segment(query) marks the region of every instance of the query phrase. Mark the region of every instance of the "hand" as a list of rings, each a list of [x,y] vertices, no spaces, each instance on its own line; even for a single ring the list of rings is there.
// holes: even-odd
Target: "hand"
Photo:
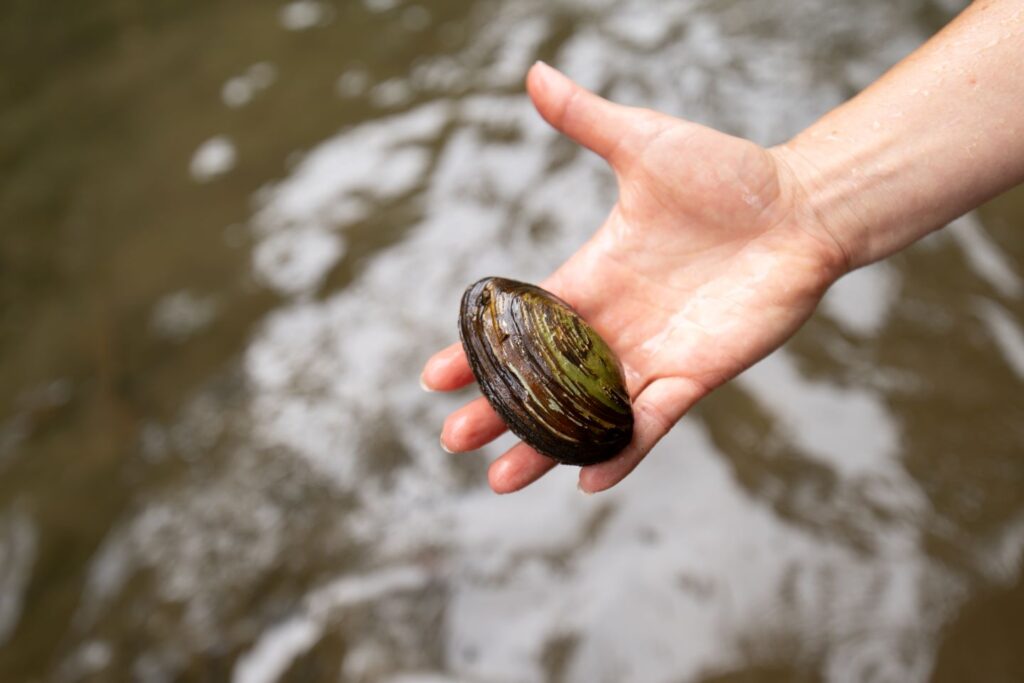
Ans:
[[[541,285],[570,303],[605,339],[621,359],[635,410],[634,441],[612,460],[581,468],[578,486],[587,493],[607,489],[625,477],[696,401],[778,347],[806,320],[829,285],[849,268],[847,254],[809,209],[797,178],[779,151],[769,151],[750,142],[656,112],[616,105],[584,90],[550,67],[537,63],[528,74],[528,90],[538,111],[551,125],[604,158],[616,173],[620,196],[605,223],[584,246]],[[441,443],[453,453],[477,449],[500,435],[506,427],[482,396],[447,417]],[[496,460],[489,469],[489,484],[498,493],[514,492],[539,478],[556,464],[521,442]],[[460,344],[455,344],[429,359],[421,376],[425,388],[443,391],[458,389],[474,380]]]

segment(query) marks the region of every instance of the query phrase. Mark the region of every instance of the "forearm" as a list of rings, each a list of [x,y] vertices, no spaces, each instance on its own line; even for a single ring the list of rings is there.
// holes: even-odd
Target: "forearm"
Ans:
[[[977,2],[931,40],[855,98],[828,114],[788,143],[772,150],[792,171],[799,191],[805,193],[807,218],[817,222],[840,244],[852,268],[864,265],[891,254],[1024,179],[1024,2],[1020,0]]]

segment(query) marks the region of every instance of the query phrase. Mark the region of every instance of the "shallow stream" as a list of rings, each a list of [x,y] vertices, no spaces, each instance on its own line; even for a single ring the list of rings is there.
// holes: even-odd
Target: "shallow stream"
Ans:
[[[335,681],[434,682],[1024,681],[1024,191],[1011,192],[887,262],[853,273],[832,289],[816,317],[785,347],[701,403],[626,482],[604,495],[580,496],[572,469],[558,469],[519,495],[496,497],[485,487],[485,463],[510,443],[507,437],[481,454],[447,455],[436,442],[443,417],[469,397],[425,395],[416,382],[424,358],[454,339],[458,297],[466,284],[491,273],[539,281],[599,226],[615,197],[613,179],[597,158],[556,137],[533,112],[521,85],[527,66],[540,57],[610,98],[683,116],[765,144],[779,143],[873,80],[953,16],[958,2],[686,0],[675,2],[536,0],[477,2],[180,0],[148,3],[14,0],[0,8],[0,243],[0,681]]]

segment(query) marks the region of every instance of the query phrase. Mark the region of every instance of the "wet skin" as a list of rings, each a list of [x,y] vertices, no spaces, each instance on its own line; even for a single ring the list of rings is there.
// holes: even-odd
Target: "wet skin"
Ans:
[[[846,271],[889,256],[1024,179],[1024,138],[1008,121],[1018,121],[1024,95],[1015,76],[1023,49],[1024,21],[1018,3],[1006,0],[975,3],[940,33],[856,97],[832,111],[786,144],[770,149],[656,112],[615,105],[587,92],[542,63],[530,69],[527,86],[538,111],[553,127],[602,156],[616,173],[620,197],[602,228],[545,283],[545,287],[572,304],[622,358],[636,417],[634,440],[618,458],[581,469],[579,485],[584,492],[602,491],[620,481],[696,401],[779,346],[808,318],[826,289]],[[490,441],[502,428],[485,404],[476,401],[450,416],[443,429],[442,442],[449,450],[472,450]],[[488,479],[496,492],[513,491],[537,479],[552,466],[521,444],[492,463]],[[426,388],[455,390],[469,381],[467,364],[456,345],[429,360],[421,377]]]
[[[579,486],[585,493],[607,489],[623,479],[696,401],[776,348],[806,320],[829,285],[846,270],[844,254],[826,230],[797,209],[802,194],[787,168],[771,152],[752,143],[652,111],[616,105],[587,92],[547,66],[538,63],[530,72],[526,86],[539,112],[552,126],[605,158],[616,173],[620,197],[601,229],[541,286],[567,301],[601,334],[622,360],[636,420],[633,440],[623,452],[609,461],[581,468]],[[504,432],[504,425],[484,399],[479,397],[447,418],[441,436],[442,445],[453,453],[478,449]],[[555,464],[521,442],[496,460],[489,468],[489,481],[495,492],[508,493],[531,484]],[[452,391],[474,381],[460,344],[451,345],[430,359],[423,370],[422,385],[431,390]]]

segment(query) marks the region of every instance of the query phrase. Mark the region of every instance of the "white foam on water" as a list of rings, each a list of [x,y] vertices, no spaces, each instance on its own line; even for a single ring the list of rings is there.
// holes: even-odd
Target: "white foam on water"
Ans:
[[[522,493],[498,498],[486,489],[481,468],[465,464],[498,452],[449,456],[436,445],[443,416],[473,394],[425,396],[418,387],[418,370],[431,351],[455,340],[457,303],[465,284],[492,273],[540,281],[600,225],[615,198],[611,175],[591,153],[567,151],[538,119],[524,95],[507,93],[533,56],[508,37],[541,46],[556,24],[537,17],[546,3],[499,3],[458,61],[449,54],[416,66],[411,88],[446,87],[452,74],[473,73],[478,85],[494,75],[497,92],[483,87],[340,131],[310,150],[288,175],[259,194],[252,221],[254,273],[286,298],[253,332],[238,369],[245,394],[228,399],[202,391],[168,430],[166,449],[199,464],[215,447],[223,460],[144,502],[112,532],[98,553],[78,616],[81,624],[95,624],[137,575],[153,576],[156,606],[170,604],[184,615],[157,648],[136,663],[140,672],[228,639],[246,652],[234,665],[234,680],[245,683],[277,681],[290,665],[335,631],[345,643],[344,671],[395,682],[450,680],[544,681],[546,654],[561,643],[568,682],[688,680],[749,665],[820,662],[828,681],[865,680],[875,672],[898,681],[924,681],[929,675],[937,635],[962,596],[965,582],[926,555],[919,525],[930,509],[926,497],[900,464],[900,429],[877,387],[805,377],[794,351],[776,352],[735,384],[772,419],[787,447],[834,478],[834,500],[821,501],[800,481],[783,492],[786,500],[812,500],[792,513],[775,509],[769,483],[744,481],[696,418],[685,418],[624,483],[603,495],[581,497],[572,468],[558,468]],[[840,97],[833,75],[820,73],[813,60],[840,34],[864,44],[906,45],[916,37],[892,2],[859,6],[805,2],[760,4],[763,21],[778,21],[783,35],[751,38],[733,16],[690,2],[663,6],[661,28],[644,19],[616,28],[614,16],[650,11],[644,3],[576,3],[582,27],[556,46],[553,62],[599,91],[631,79],[648,104],[767,139],[784,137],[800,124],[793,112],[823,111]],[[238,596],[256,592],[292,561],[323,548],[342,550],[315,573],[334,577],[291,595],[294,606],[239,635],[224,628]],[[898,279],[883,267],[856,275],[833,293],[825,311],[849,332],[870,337],[885,327]],[[358,227],[393,205],[417,208],[397,241],[366,256],[343,289],[319,292]],[[965,247],[1001,294],[1020,289],[1012,268],[972,233]],[[888,55],[858,54],[862,70],[882,69]],[[869,553],[852,540],[836,517],[862,531]],[[636,52],[660,46],[668,35],[681,35],[654,59]],[[992,542],[992,555],[1011,557],[1018,545]],[[328,491],[332,503],[310,503],[309,490]],[[350,616],[371,605],[372,623]],[[391,1],[366,4],[383,13],[396,7]],[[788,39],[803,48],[765,50]]]
[[[237,108],[247,105],[260,92],[271,86],[276,79],[277,72],[275,66],[268,62],[260,62],[254,64],[241,74],[230,78],[223,85],[221,91],[221,98],[225,105],[232,108]]]
[[[280,678],[294,659],[312,647],[321,638],[331,613],[351,605],[374,600],[386,595],[401,591],[422,588],[428,578],[416,568],[390,568],[379,573],[362,576],[348,576],[334,581],[308,595],[299,613],[265,631],[250,651],[240,656],[233,670],[232,683],[272,683]]]
[[[999,348],[1006,363],[1018,378],[1024,381],[1024,329],[1018,321],[1004,308],[994,301],[978,301],[978,312],[981,319],[988,329],[991,336]]]
[[[204,329],[215,319],[217,312],[217,302],[215,297],[198,295],[188,290],[182,290],[164,296],[156,304],[150,318],[150,326],[158,336],[173,341],[183,341]]]
[[[289,176],[261,194],[261,205],[251,221],[256,236],[267,235],[278,230],[335,224],[340,205],[345,208],[341,214],[343,222],[350,223],[365,218],[370,207],[361,204],[357,196],[366,196],[383,201],[413,190],[423,179],[429,160],[428,152],[408,142],[435,136],[446,118],[446,105],[440,103],[417,108],[411,112],[376,120],[353,130],[345,131],[323,142],[305,156]],[[394,131],[401,131],[400,138]]]
[[[205,141],[197,148],[192,157],[189,168],[191,175],[198,182],[207,182],[227,173],[234,168],[237,162],[237,152],[236,147],[232,140],[226,135],[217,135]]]
[[[316,289],[332,267],[342,258],[345,252],[345,242],[340,235],[317,228],[294,230],[286,234],[271,235],[259,243],[253,252],[253,269],[259,280],[283,294],[297,294]]]
[[[5,511],[0,518],[0,644],[5,643],[14,631],[21,617],[35,559],[38,543],[38,532],[31,518],[16,507]]]
[[[325,4],[316,0],[292,0],[281,7],[279,11],[279,21],[285,29],[293,31],[301,31],[310,29],[325,22],[329,16],[328,9]]]
[[[842,388],[825,382],[810,381],[803,377],[786,351],[781,349],[759,363],[739,377],[737,382],[754,396],[764,408],[779,418],[788,430],[788,436],[794,443],[848,477],[896,469],[894,461],[898,453],[898,429],[885,408],[882,397],[867,389]],[[873,425],[870,430],[863,429],[866,424]]]
[[[884,327],[898,295],[900,278],[895,268],[884,262],[880,262],[870,266],[858,269],[846,275],[830,288],[821,302],[820,310],[840,324],[846,331],[861,336],[868,337],[878,334]]]
[[[986,281],[998,293],[1008,298],[1019,299],[1024,293],[1024,281],[1008,261],[1005,255],[986,233],[975,214],[970,213],[950,223],[944,232],[950,234],[963,252],[970,267],[976,275]]]

